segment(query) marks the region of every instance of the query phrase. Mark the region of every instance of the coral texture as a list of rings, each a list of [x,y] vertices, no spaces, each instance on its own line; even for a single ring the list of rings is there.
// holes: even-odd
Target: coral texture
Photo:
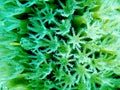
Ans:
[[[119,90],[120,88],[120,0],[0,0],[0,86],[1,90]]]

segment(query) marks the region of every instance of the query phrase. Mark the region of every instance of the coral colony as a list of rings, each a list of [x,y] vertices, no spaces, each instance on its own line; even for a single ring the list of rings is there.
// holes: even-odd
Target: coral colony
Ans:
[[[0,0],[0,89],[3,90],[120,90],[120,0]]]

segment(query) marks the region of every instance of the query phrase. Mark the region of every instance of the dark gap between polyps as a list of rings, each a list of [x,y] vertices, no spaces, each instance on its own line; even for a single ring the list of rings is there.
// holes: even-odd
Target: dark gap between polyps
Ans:
[[[24,20],[28,19],[30,16],[29,17],[28,13],[23,13],[21,14],[13,16],[17,18],[17,19]]]
[[[32,55],[36,55],[30,50],[24,50],[27,54]]]
[[[55,16],[55,17],[58,22],[61,22],[59,21],[63,20],[67,19],[67,17],[61,16],[60,13]]]
[[[58,39],[65,41],[66,44],[68,40],[68,38],[66,36],[58,35],[56,35],[60,38]]]
[[[53,21],[49,24],[48,22],[45,23],[45,27],[49,28],[47,29],[54,28],[56,26]]]
[[[100,88],[101,85],[97,83],[95,83],[95,86],[98,88]]]
[[[79,26],[82,28],[86,28],[87,26],[87,25],[83,23]]]
[[[53,88],[49,89],[52,90],[57,90],[59,89]]]
[[[94,52],[95,57],[96,59],[100,57],[100,52],[96,52],[98,51]]]
[[[113,72],[112,77],[116,79],[120,79],[120,76],[114,73]]]
[[[55,76],[54,78],[53,70],[48,76],[47,74],[47,79],[51,81],[55,81]]]
[[[90,41],[92,41],[92,39],[88,37],[82,40],[89,42]]]
[[[25,0],[19,0],[20,3],[23,4],[27,3],[29,1]]]
[[[58,0],[54,0],[54,4],[57,5],[58,5],[59,9],[62,9],[62,7],[59,2]],[[59,0],[65,5],[66,0]]]
[[[37,33],[31,30],[30,29],[28,33],[33,34],[31,35],[36,35]]]
[[[75,10],[74,15],[78,15],[82,16],[84,13],[84,9],[77,9],[79,10]]]

